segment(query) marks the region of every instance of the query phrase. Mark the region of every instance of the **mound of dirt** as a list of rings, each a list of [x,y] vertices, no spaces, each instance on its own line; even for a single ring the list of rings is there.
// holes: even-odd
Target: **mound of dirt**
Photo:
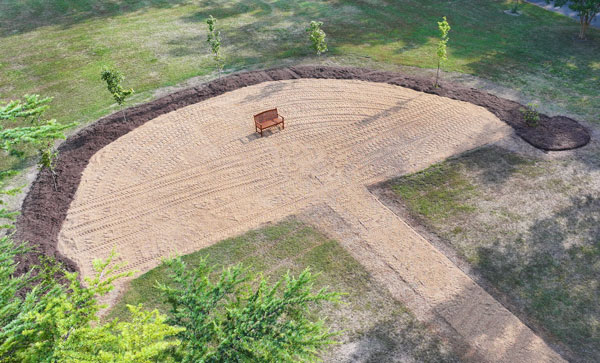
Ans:
[[[588,143],[590,139],[588,131],[576,121],[566,117],[550,117],[540,114],[540,124],[536,127],[527,127],[520,110],[523,106],[516,102],[500,98],[482,91],[444,84],[439,88],[433,88],[431,80],[415,78],[392,72],[373,71],[367,69],[312,66],[301,66],[235,74],[210,82],[204,85],[183,90],[142,105],[126,109],[127,123],[119,112],[101,119],[68,138],[59,148],[60,155],[56,167],[58,178],[58,191],[54,191],[50,173],[46,171],[40,172],[24,201],[21,214],[17,222],[16,240],[28,241],[35,250],[23,257],[19,266],[19,273],[26,271],[39,260],[40,255],[50,256],[63,263],[70,272],[77,270],[76,264],[56,251],[58,236],[81,179],[82,173],[92,156],[100,149],[139,126],[159,116],[181,108],[233,90],[263,82],[304,78],[349,79],[386,83],[471,103],[486,108],[501,120],[512,126],[518,135],[534,146],[544,150],[565,150],[580,147]]]

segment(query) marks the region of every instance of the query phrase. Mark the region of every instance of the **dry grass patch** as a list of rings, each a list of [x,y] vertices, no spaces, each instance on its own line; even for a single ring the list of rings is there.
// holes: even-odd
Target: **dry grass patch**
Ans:
[[[600,167],[597,145],[591,145],[567,160],[543,160],[517,155],[497,147],[486,147],[392,182],[392,187],[412,215],[456,250],[462,257],[476,268],[486,280],[509,297],[512,303],[571,349],[581,361],[596,361],[600,359],[600,228]]]
[[[367,271],[334,240],[329,239],[313,228],[294,219],[289,219],[283,222],[252,231],[238,237],[229,239],[184,257],[185,262],[192,266],[202,257],[206,257],[211,265],[228,266],[241,263],[255,273],[264,272],[273,282],[289,270],[296,275],[306,267],[320,273],[316,288],[327,286],[332,290],[346,293],[341,304],[327,304],[315,313],[315,317],[323,317],[333,329],[342,331],[340,338],[342,344],[334,346],[324,354],[325,361],[419,361],[438,362],[458,361],[447,344],[442,342],[426,327],[417,321],[413,315],[401,304],[393,299],[386,290],[373,281]],[[107,317],[127,319],[126,304],[144,303],[146,308],[156,308],[167,313],[167,306],[162,303],[155,286],[156,282],[168,283],[168,273],[164,267],[160,266],[133,280],[124,296]]]

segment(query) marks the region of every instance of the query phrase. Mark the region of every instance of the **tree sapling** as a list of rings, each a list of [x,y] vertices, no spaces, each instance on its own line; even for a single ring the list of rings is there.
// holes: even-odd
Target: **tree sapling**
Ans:
[[[439,76],[440,70],[442,63],[448,59],[447,54],[447,45],[449,38],[448,34],[451,29],[449,23],[444,15],[442,22],[438,22],[438,27],[440,34],[441,39],[438,43],[437,53],[438,61],[437,71],[435,85],[436,88],[439,87]]]
[[[115,100],[120,107],[123,115],[124,121],[126,121],[126,118],[123,106],[127,97],[134,93],[133,89],[126,90],[122,87],[121,83],[124,79],[123,75],[119,70],[111,68],[104,67],[101,73],[101,79],[107,83],[107,87],[109,91],[112,95]]]
[[[210,15],[206,20],[208,27],[207,42],[209,45],[213,54],[220,78],[224,65],[224,61],[220,51],[221,45],[221,33],[216,29],[217,19]]]
[[[328,51],[326,40],[326,34],[321,28],[324,22],[316,21],[311,21],[309,27],[305,29],[309,34],[310,39],[312,43],[312,47],[316,52],[319,57],[323,53]]]

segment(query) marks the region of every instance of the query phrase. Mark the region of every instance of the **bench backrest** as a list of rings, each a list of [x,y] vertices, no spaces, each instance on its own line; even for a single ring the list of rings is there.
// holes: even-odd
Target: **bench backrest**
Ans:
[[[262,122],[264,121],[276,119],[278,117],[278,113],[277,108],[269,110],[268,110],[255,115],[254,114],[254,118],[255,122]]]

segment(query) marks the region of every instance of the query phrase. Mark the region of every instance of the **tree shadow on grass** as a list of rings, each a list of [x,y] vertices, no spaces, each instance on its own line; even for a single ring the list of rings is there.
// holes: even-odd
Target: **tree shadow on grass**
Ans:
[[[434,335],[421,323],[408,313],[403,313],[393,319],[378,323],[355,340],[340,347],[336,360],[343,362],[362,362],[366,363],[387,362],[459,362],[460,360],[445,348],[439,339]]]
[[[549,217],[536,221],[526,234],[521,235],[514,239],[498,240],[490,246],[478,248],[476,266],[485,278],[510,297],[517,307],[531,317],[554,336],[567,345],[578,357],[580,361],[596,361],[600,360],[600,276],[600,197],[588,195],[572,198],[570,205],[558,211]]]
[[[179,36],[171,39],[167,41],[169,53],[172,57],[184,57],[192,55],[201,56],[207,55],[206,36],[195,36]]]
[[[222,4],[217,1],[208,2],[196,13],[182,17],[183,22],[202,23],[211,15],[222,21],[221,26],[225,47],[228,43],[239,49],[246,49],[262,53],[265,59],[305,56],[312,54],[308,46],[308,37],[304,30],[311,20],[324,20],[323,29],[328,33],[329,53],[338,54],[338,48],[347,45],[359,46],[363,45],[372,46],[389,45],[398,41],[394,34],[398,33],[399,15],[404,13],[401,5],[387,6],[375,6],[362,1],[351,1],[345,6],[355,8],[356,12],[347,16],[339,12],[341,7],[325,3],[311,2],[299,3],[287,0],[282,0],[266,3],[262,1],[253,0],[244,2],[236,1]],[[417,48],[428,42],[429,34],[417,30],[406,45],[397,48],[400,53]],[[239,25],[232,26],[224,25],[230,20],[235,20],[243,14],[252,16],[252,21]],[[284,11],[285,15],[278,15],[275,11]],[[263,41],[263,37],[269,39]]]
[[[168,8],[179,5],[191,3],[191,0],[49,0],[45,1],[31,0],[3,0],[0,4],[0,36],[4,36],[19,32],[31,31],[43,26],[54,25],[60,25],[67,27],[89,19],[98,18],[106,18],[151,8]]]
[[[204,1],[200,10],[191,15],[182,17],[182,20],[186,22],[197,23],[204,23],[207,18],[211,15],[219,20],[225,20],[245,14],[252,14],[253,17],[260,18],[266,17],[272,13],[272,8],[269,4],[259,0],[246,0],[242,1],[237,0],[233,1],[222,2],[218,1]],[[262,20],[268,21],[270,19],[266,18]]]
[[[465,66],[473,74],[500,83],[520,92],[526,97],[555,112],[566,108],[570,112],[581,114],[591,122],[597,121],[597,115],[600,110],[600,103],[595,96],[600,75],[598,64],[598,55],[600,51],[600,30],[592,29],[588,42],[581,42],[574,39],[578,31],[578,24],[570,19],[544,15],[545,11],[527,4],[521,17],[512,17],[502,14],[494,15],[490,13],[489,22],[479,24],[471,23],[464,24],[465,28],[477,29],[484,35],[476,38],[462,35],[460,29],[455,29],[450,44],[450,58],[471,59]]]
[[[536,164],[536,160],[523,157],[499,147],[495,146],[489,146],[462,154],[456,161],[452,161],[467,169],[466,175],[477,175],[478,179],[487,185],[500,185],[506,183],[516,173],[532,176],[542,172],[541,168]]]

